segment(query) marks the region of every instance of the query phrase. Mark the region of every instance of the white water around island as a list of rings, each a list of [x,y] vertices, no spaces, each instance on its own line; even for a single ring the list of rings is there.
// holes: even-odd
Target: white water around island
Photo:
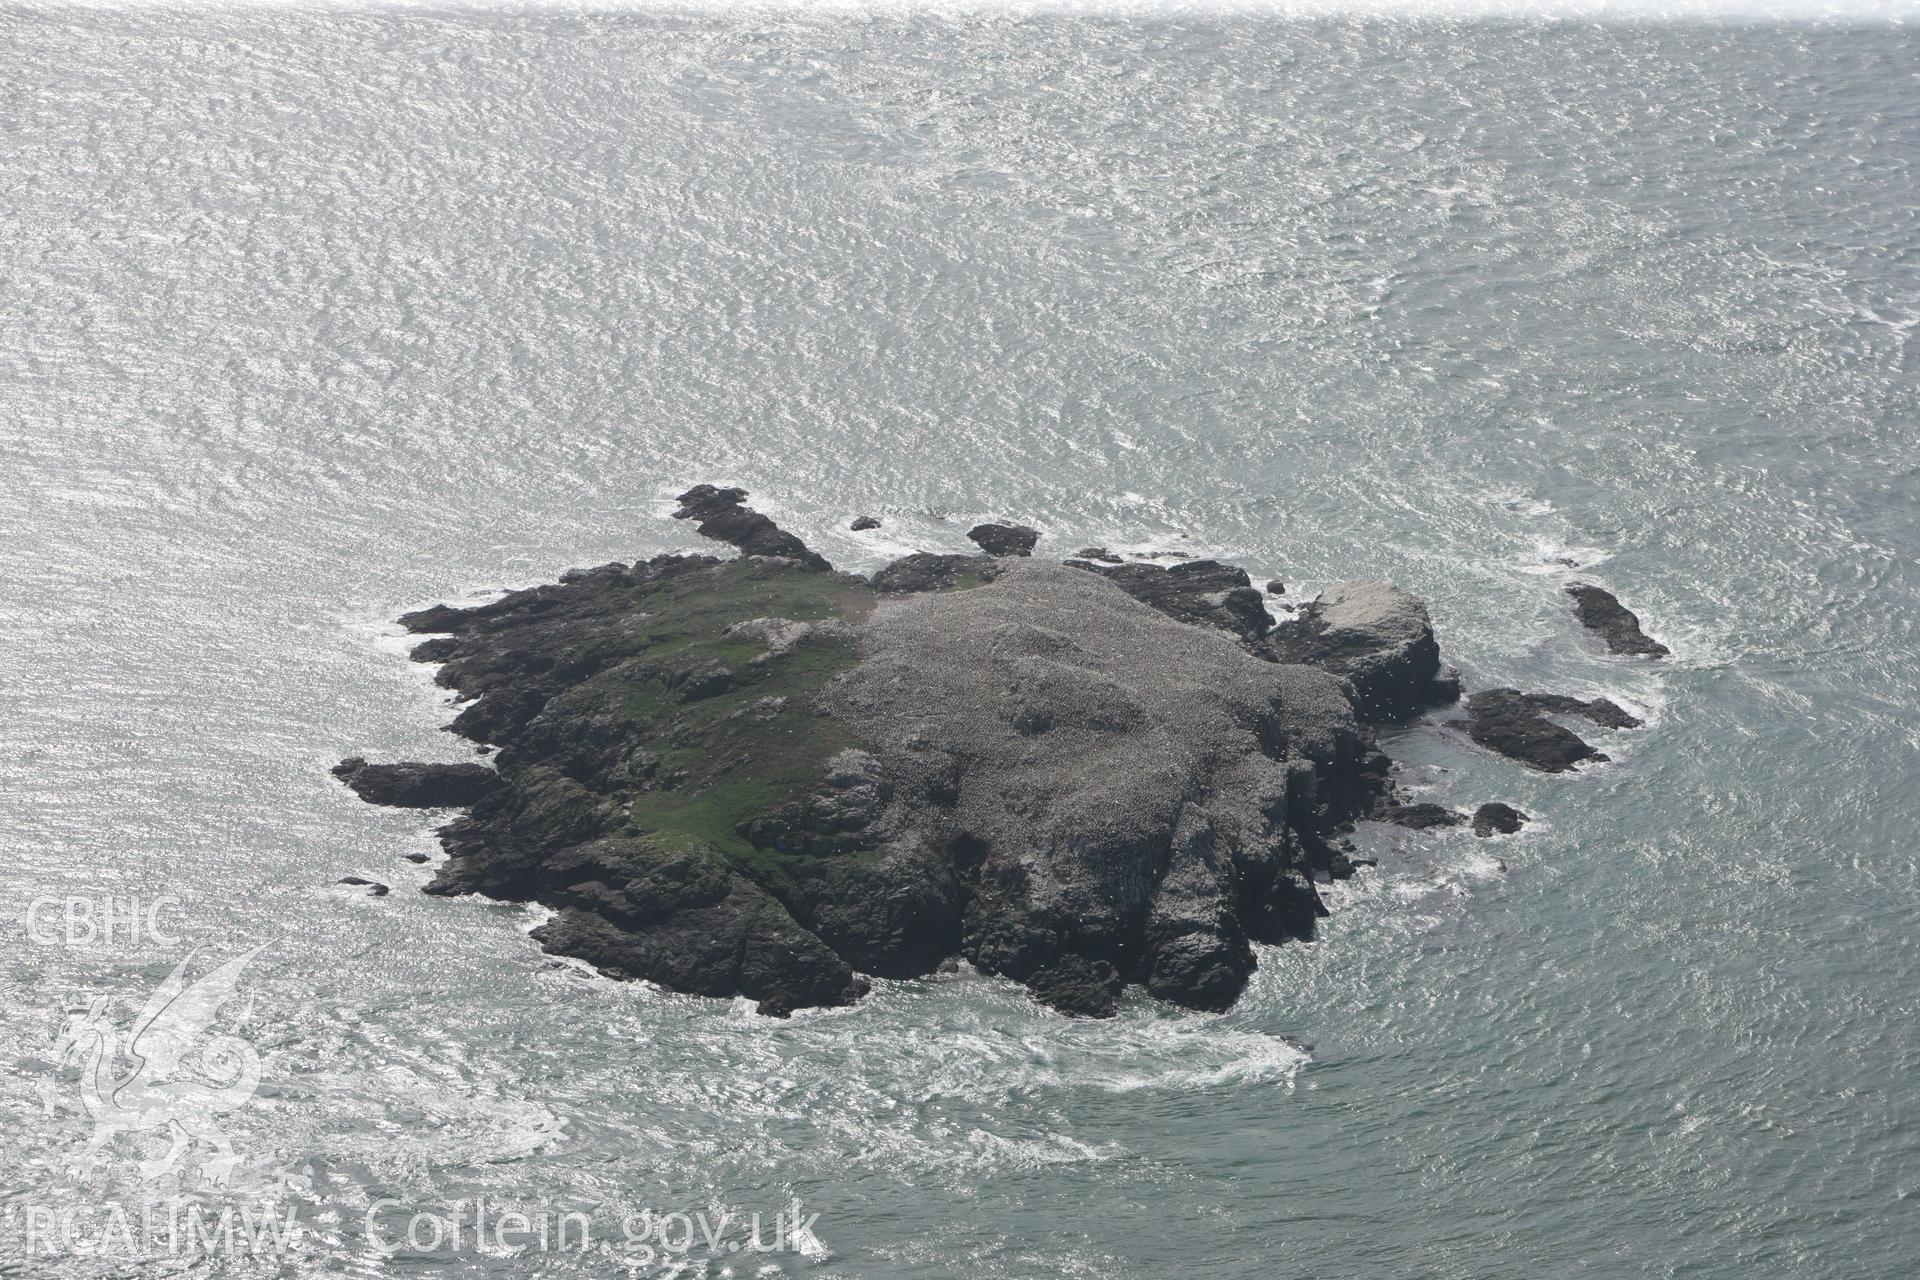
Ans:
[[[383,1251],[396,1213],[581,1212],[605,1234],[636,1213],[820,1214],[767,1255],[694,1247],[689,1275],[932,1277],[1905,1277],[1920,1250],[1915,820],[1920,771],[1915,423],[1920,421],[1920,46],[1904,26],[1288,20],[1246,12],[1179,16],[70,10],[10,8],[0,19],[0,513],[0,1151],[0,1275],[213,1275],[204,1260],[33,1251],[25,1215],[64,1210],[92,1246],[112,1204],[291,1204],[300,1225],[283,1249],[217,1261],[232,1275],[651,1276],[670,1258],[497,1245]],[[1365,830],[1377,868],[1336,889],[1322,940],[1272,951],[1233,1012],[1199,1017],[1131,997],[1115,1021],[1071,1022],[976,974],[882,984],[862,1006],[771,1022],[737,1006],[609,982],[538,954],[526,908],[424,897],[431,816],[363,806],[326,774],[340,757],[471,759],[390,619],[406,609],[692,544],[669,499],[694,481],[731,483],[842,566],[867,569],[906,549],[957,549],[977,519],[1031,522],[1055,554],[1091,544],[1220,556],[1304,595],[1346,576],[1387,577],[1430,602],[1444,651],[1469,682],[1613,697],[1652,723],[1601,743],[1614,763],[1550,778],[1467,748],[1434,717],[1389,744],[1421,800],[1513,803],[1538,819],[1515,839]],[[121,1134],[85,1180],[71,1173],[101,1100],[55,1041],[101,995],[121,1028],[189,950],[197,971],[266,942],[230,1011],[262,1079],[223,1123],[239,1164],[226,1192],[140,1173],[163,1139]],[[1609,658],[1576,629],[1560,588],[1577,572],[1612,588],[1675,653],[1658,665]],[[167,903],[138,939],[29,927],[34,902]],[[381,898],[334,884],[355,874],[392,886]]]

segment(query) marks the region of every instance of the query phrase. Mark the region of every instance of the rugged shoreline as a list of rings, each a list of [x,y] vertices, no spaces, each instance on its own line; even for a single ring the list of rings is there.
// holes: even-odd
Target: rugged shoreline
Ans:
[[[401,619],[426,639],[413,650],[465,704],[449,730],[496,751],[492,766],[342,763],[335,774],[369,802],[466,810],[439,831],[448,856],[427,891],[542,902],[557,914],[534,935],[547,950],[684,992],[753,998],[765,1014],[858,1000],[869,976],[915,977],[958,957],[1017,981],[1062,1012],[1106,1016],[1127,984],[1188,1008],[1225,1009],[1255,969],[1252,943],[1311,937],[1322,907],[1314,880],[1353,872],[1338,837],[1366,815],[1415,827],[1464,824],[1465,816],[1399,804],[1374,729],[1459,697],[1420,602],[1383,583],[1343,583],[1277,626],[1244,571],[1206,560],[1160,565],[1032,557],[1035,531],[1003,523],[973,531],[988,555],[916,553],[865,577],[840,572],[730,490],[701,485],[682,496],[680,515],[742,552],[737,559],[681,554],[581,571],[470,609],[436,606]],[[1615,708],[1495,690],[1468,703],[1476,741],[1519,757],[1544,741],[1556,768],[1603,756],[1543,716],[1566,711],[1616,725]],[[1517,830],[1524,816],[1498,805],[1500,821],[1475,820],[1480,835]]]

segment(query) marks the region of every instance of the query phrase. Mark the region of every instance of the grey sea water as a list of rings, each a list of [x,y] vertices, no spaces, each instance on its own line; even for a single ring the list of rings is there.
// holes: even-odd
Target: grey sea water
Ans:
[[[389,1246],[410,1212],[583,1212],[605,1242],[635,1213],[819,1213],[776,1254],[694,1247],[685,1275],[901,1277],[1908,1277],[1920,1256],[1917,466],[1920,462],[1920,46],[1902,25],[1286,19],[1249,14],[522,14],[6,8],[0,21],[0,745],[0,1275],[659,1275],[668,1255]],[[1514,840],[1366,831],[1380,867],[1338,888],[1322,940],[1268,951],[1243,1002],[1219,1018],[1131,1002],[1113,1022],[1070,1022],[975,974],[884,984],[862,1006],[779,1021],[550,964],[519,907],[422,897],[428,821],[359,804],[325,772],[340,757],[465,759],[443,699],[389,620],[405,609],[691,544],[669,497],[696,480],[732,482],[842,565],[865,569],[907,548],[955,548],[977,518],[1030,520],[1059,552],[1090,543],[1221,555],[1305,593],[1346,576],[1388,577],[1430,601],[1445,652],[1470,681],[1613,696],[1652,721],[1579,776],[1531,776],[1426,722],[1390,743],[1425,799],[1512,801],[1540,819]],[[73,1172],[102,1097],[55,1040],[96,996],[121,1028],[189,950],[194,974],[261,944],[227,1024],[260,1062],[258,1093],[223,1120],[240,1164],[227,1191],[138,1169],[167,1145],[153,1132],[116,1137],[85,1177]],[[114,1205],[291,1204],[301,1225],[282,1249],[215,1259],[109,1239]],[[1675,651],[1659,665],[1607,658],[1570,621],[1562,558],[1617,591]],[[159,935],[60,926],[66,898],[159,904]],[[355,872],[394,886],[384,899],[334,886]]]

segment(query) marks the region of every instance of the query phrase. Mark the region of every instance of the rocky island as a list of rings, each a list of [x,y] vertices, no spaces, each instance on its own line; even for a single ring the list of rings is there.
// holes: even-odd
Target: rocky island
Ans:
[[[1215,1011],[1231,1005],[1256,965],[1251,943],[1310,937],[1323,910],[1314,882],[1353,872],[1338,837],[1367,815],[1417,828],[1466,824],[1468,815],[1398,801],[1374,728],[1458,699],[1423,605],[1386,583],[1343,583],[1277,625],[1244,570],[1202,559],[1161,567],[1105,554],[1057,561],[1032,556],[1038,532],[1004,523],[974,529],[982,554],[914,553],[866,577],[842,572],[745,502],[744,491],[701,485],[682,495],[678,515],[740,552],[735,558],[680,554],[586,570],[470,608],[433,607],[401,619],[425,639],[413,651],[465,705],[448,728],[494,752],[491,765],[343,762],[334,773],[372,803],[464,809],[438,833],[448,855],[427,892],[540,902],[555,913],[534,935],[545,949],[681,992],[753,998],[768,1015],[858,1000],[869,976],[915,977],[961,957],[1067,1013],[1106,1016],[1128,983],[1178,1005]],[[1470,699],[1466,726],[1475,741],[1550,771],[1605,757],[1548,716],[1573,714],[1612,728],[1637,723],[1613,705],[1496,689]],[[1478,835],[1517,832],[1526,815],[1493,802],[1471,818]]]

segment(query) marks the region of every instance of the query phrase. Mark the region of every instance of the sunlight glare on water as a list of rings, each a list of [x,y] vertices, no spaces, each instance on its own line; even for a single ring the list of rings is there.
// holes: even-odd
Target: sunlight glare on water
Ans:
[[[252,1177],[278,1177],[307,1234],[234,1274],[522,1276],[533,1262],[495,1249],[385,1258],[366,1234],[367,1207],[486,1200],[531,1211],[818,1211],[805,1246],[751,1261],[781,1274],[863,1277],[1904,1277],[1916,1252],[1916,753],[1920,52],[1905,26],[1289,20],[1269,15],[531,13],[10,9],[0,20],[0,267],[0,791],[5,1200],[92,1210],[122,1187],[68,1174],[90,1131],[75,1072],[53,1060],[63,1016],[105,993],[126,1018],[191,947],[204,963],[273,940],[247,979],[262,1085],[228,1127]],[[526,908],[418,895],[437,849],[422,814],[364,807],[326,774],[340,757],[462,759],[442,691],[404,658],[399,612],[691,544],[670,496],[697,480],[733,483],[845,568],[963,543],[976,519],[1030,521],[1055,554],[1088,544],[1222,556],[1304,594],[1349,576],[1387,577],[1422,597],[1471,688],[1505,684],[1617,698],[1652,721],[1579,776],[1531,776],[1427,722],[1388,742],[1422,800],[1511,802],[1539,819],[1514,840],[1364,830],[1377,869],[1336,888],[1321,941],[1271,950],[1239,1006],[1213,1018],[1130,999],[1114,1022],[1070,1022],[971,972],[879,987],[864,1005],[771,1022],[735,1005],[609,982],[538,953]],[[42,945],[23,924],[31,902],[74,895],[177,898],[176,939]],[[1675,652],[1658,666],[1606,658],[1571,622],[1563,558],[1616,591]],[[0,1274],[127,1275],[109,1259],[31,1255],[8,1224]],[[540,1275],[616,1275],[606,1256],[544,1253]],[[384,899],[336,887],[350,873],[393,885]]]

